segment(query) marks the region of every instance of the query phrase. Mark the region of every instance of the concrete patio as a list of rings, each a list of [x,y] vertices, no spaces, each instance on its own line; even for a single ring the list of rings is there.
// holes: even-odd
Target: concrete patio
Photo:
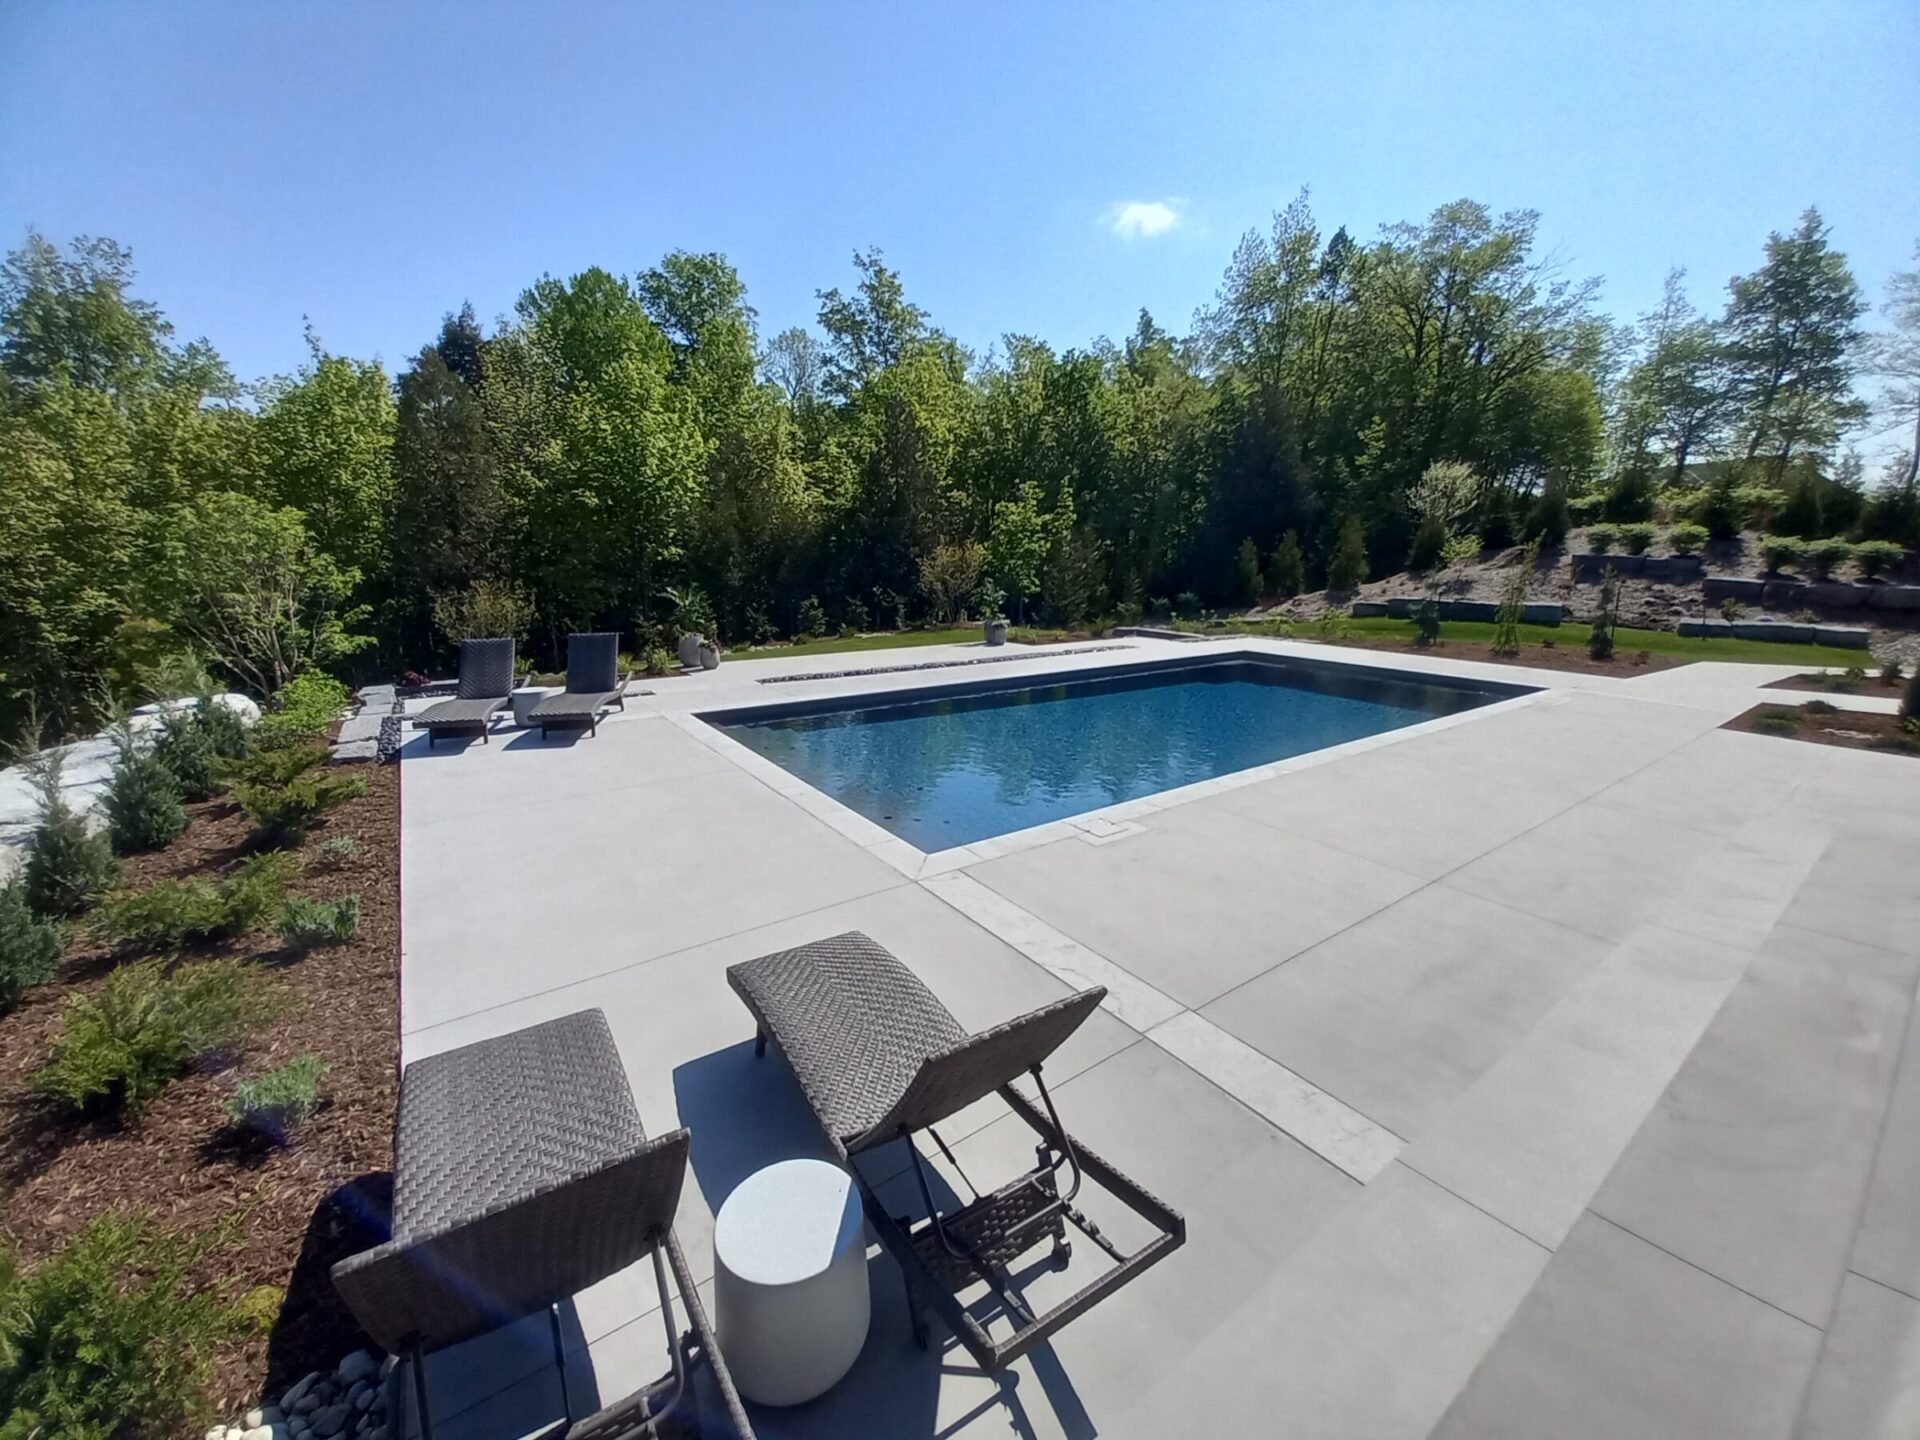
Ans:
[[[969,1028],[997,1022],[1093,981],[1112,993],[1048,1070],[1068,1127],[1187,1216],[1187,1246],[1001,1376],[984,1377],[937,1326],[931,1351],[913,1345],[893,1262],[872,1252],[873,1330],[855,1370],[818,1402],[754,1415],[762,1436],[957,1436],[1620,1437],[1909,1436],[1920,1431],[1920,1040],[1910,1041],[1920,969],[1920,764],[1717,728],[1758,701],[1786,668],[1702,664],[1623,680],[1270,641],[1139,641],[1117,650],[1028,655],[994,667],[760,684],[781,675],[981,657],[972,646],[753,662],[653,682],[588,740],[499,732],[489,746],[409,744],[403,766],[403,1051],[407,1060],[593,1005],[607,1012],[648,1130],[690,1127],[694,1163],[678,1226],[697,1276],[711,1276],[711,1212],[755,1168],[825,1148],[782,1061],[752,1057],[752,1023],[722,974],[730,963],[851,928],[904,958]],[[692,715],[729,706],[1109,666],[1206,648],[1337,658],[1541,685],[1542,694],[931,858],[727,741]],[[543,1325],[527,1325],[430,1361],[442,1437],[520,1436],[556,1417],[559,1395]],[[580,1296],[570,1320],[603,1400],[618,1397],[665,1364],[648,1275],[633,1271]],[[1026,1129],[983,1102],[945,1134],[969,1176],[996,1181],[1031,1161]]]

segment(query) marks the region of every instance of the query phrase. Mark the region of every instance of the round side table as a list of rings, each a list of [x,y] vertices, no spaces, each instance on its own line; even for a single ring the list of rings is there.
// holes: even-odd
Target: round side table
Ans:
[[[516,727],[524,729],[532,724],[531,713],[535,706],[556,692],[552,687],[522,686],[510,691],[512,711]]]
[[[716,1336],[741,1394],[768,1406],[796,1405],[826,1392],[849,1371],[863,1347],[870,1323],[865,1224],[858,1191],[851,1177],[838,1167],[815,1159],[784,1161],[758,1171],[739,1185],[723,1203],[714,1224]]]

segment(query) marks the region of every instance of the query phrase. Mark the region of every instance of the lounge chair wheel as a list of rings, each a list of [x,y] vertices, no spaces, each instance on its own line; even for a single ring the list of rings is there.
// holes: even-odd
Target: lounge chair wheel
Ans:
[[[1072,1250],[1071,1243],[1060,1237],[1056,1237],[1050,1260],[1057,1268],[1065,1268],[1070,1261]]]

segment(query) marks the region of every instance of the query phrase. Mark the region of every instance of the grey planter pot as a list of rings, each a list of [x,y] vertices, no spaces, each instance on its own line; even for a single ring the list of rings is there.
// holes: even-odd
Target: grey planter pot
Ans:
[[[689,632],[681,634],[677,643],[677,659],[682,667],[693,668],[701,666],[700,649],[704,641],[701,635]]]
[[[697,659],[701,668],[707,670],[713,670],[718,668],[721,662],[720,653],[716,645],[702,641],[697,647]]]
[[[1008,624],[1005,618],[995,618],[984,621],[984,637],[986,646],[1000,646],[1006,643]]]

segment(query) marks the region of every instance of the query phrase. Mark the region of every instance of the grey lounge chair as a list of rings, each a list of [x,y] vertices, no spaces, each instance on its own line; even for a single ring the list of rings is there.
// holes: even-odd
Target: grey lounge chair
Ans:
[[[924,1309],[930,1303],[982,1368],[997,1371],[1185,1243],[1185,1219],[1065,1132],[1041,1075],[1042,1063],[1099,1007],[1104,988],[1085,990],[986,1031],[969,1036],[933,994],[896,958],[861,932],[850,932],[732,966],[727,978],[757,1020],[757,1055],[771,1038],[785,1056],[827,1137],[860,1185],[869,1223],[903,1269],[916,1340],[927,1345]],[[925,1128],[951,1162],[953,1156],[931,1127],[995,1091],[1040,1137],[1035,1168],[945,1215],[936,1207],[914,1135]],[[1043,1314],[1034,1315],[1006,1275],[1011,1262],[1050,1238],[1056,1263],[1068,1261],[1068,1223],[1104,1251],[1115,1265]],[[905,1139],[927,1216],[896,1218],[872,1189],[853,1157],[896,1139]],[[1149,1223],[1159,1233],[1131,1255],[1123,1253],[1073,1205],[1084,1176]],[[988,1286],[1015,1328],[997,1343],[957,1294],[980,1281]],[[1032,1079],[1045,1113],[1011,1084],[1023,1075]]]
[[[583,720],[592,734],[597,733],[597,720],[601,711],[612,705],[624,710],[624,691],[630,676],[618,674],[619,634],[610,632],[572,634],[569,638],[567,679],[564,691],[542,700],[531,712],[531,718],[540,724],[543,740],[551,724],[569,725]]]
[[[680,1434],[704,1422],[707,1439],[753,1436],[672,1228],[690,1145],[684,1128],[648,1140],[603,1013],[595,1008],[417,1061],[403,1071],[396,1133],[392,1239],[333,1266],[334,1285],[369,1335],[392,1353],[410,1355],[421,1436],[433,1437],[423,1356],[546,1309],[549,1314],[570,1440]],[[574,1424],[557,1303],[643,1259],[651,1259],[672,1358],[667,1377]],[[710,1368],[724,1416],[701,1415],[688,1370],[702,1358]],[[673,1317],[676,1287],[691,1327],[682,1336]]]
[[[427,730],[431,749],[442,732],[478,731],[485,744],[492,715],[509,704],[514,683],[515,642],[511,639],[468,639],[461,643],[457,697],[434,705],[415,718],[414,727]]]

